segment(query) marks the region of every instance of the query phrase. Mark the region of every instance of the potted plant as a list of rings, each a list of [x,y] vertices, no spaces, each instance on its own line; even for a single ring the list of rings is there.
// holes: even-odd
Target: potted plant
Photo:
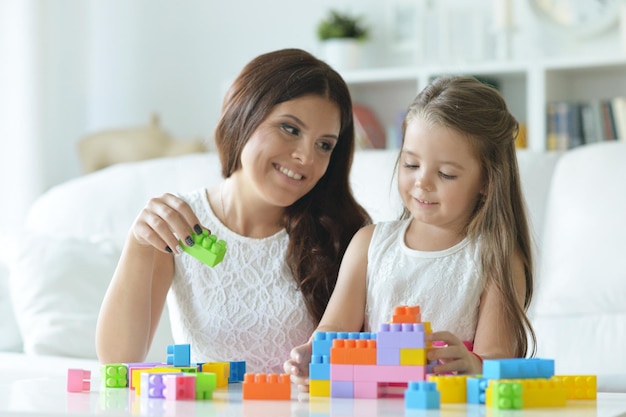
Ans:
[[[336,70],[353,69],[357,68],[360,64],[360,59],[362,44],[368,37],[370,31],[363,22],[362,17],[352,15],[346,12],[344,13],[334,9],[331,9],[326,17],[318,24],[317,31],[318,38],[322,43],[323,56],[327,63],[334,67]]]

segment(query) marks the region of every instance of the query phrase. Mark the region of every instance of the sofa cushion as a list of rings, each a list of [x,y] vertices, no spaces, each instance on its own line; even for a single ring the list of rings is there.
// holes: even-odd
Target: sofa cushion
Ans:
[[[114,270],[120,252],[117,247],[106,240],[93,240],[63,239],[32,233],[24,238],[18,250],[17,258],[11,273],[11,293],[19,328],[23,339],[25,353],[95,358],[95,327],[100,304]]]
[[[0,261],[0,337],[0,351],[7,351],[18,352],[22,350],[22,342],[19,330],[15,318],[12,301],[10,296],[9,275],[9,267],[4,263]]]
[[[555,170],[546,211],[542,258],[536,295],[531,311],[531,316],[538,339],[538,355],[555,359],[557,373],[580,374],[626,374],[626,356],[623,351],[626,343],[626,194],[623,182],[626,177],[626,142],[604,142],[575,149],[562,156]]]

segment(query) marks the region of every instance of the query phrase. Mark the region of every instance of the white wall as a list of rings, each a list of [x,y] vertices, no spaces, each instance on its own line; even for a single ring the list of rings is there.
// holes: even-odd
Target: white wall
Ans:
[[[244,0],[132,0],[0,0],[0,193],[2,200],[0,222],[0,236],[18,231],[28,204],[39,194],[54,185],[81,174],[74,145],[83,135],[103,129],[140,126],[147,123],[151,113],[159,112],[163,127],[178,139],[210,138],[218,116],[226,81],[232,79],[244,64],[259,53],[286,47],[299,47],[318,54],[320,50],[315,34],[316,24],[330,8],[353,11],[364,16],[373,31],[364,62],[370,66],[388,66],[411,61],[406,50],[391,47],[394,7],[414,3],[418,10],[431,0],[321,0],[309,1],[275,0],[256,1]],[[524,0],[514,0],[516,27],[515,58],[535,59],[544,55],[594,53],[609,51],[616,46],[617,30],[584,43],[547,29],[537,30],[538,25]],[[472,6],[490,26],[492,0],[436,0],[437,8]]]

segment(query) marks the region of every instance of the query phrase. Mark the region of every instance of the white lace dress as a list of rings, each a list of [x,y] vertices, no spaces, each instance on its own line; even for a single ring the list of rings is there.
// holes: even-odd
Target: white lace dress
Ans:
[[[174,340],[177,344],[190,343],[192,362],[227,361],[246,361],[247,372],[283,373],[282,364],[287,359],[292,348],[307,341],[314,329],[314,323],[307,312],[301,293],[297,291],[295,282],[284,260],[289,238],[284,229],[272,236],[260,240],[241,236],[228,229],[217,219],[208,202],[205,189],[200,189],[179,196],[189,203],[203,225],[209,228],[218,238],[226,241],[227,251],[223,261],[212,269],[186,253],[175,256],[175,274],[168,298],[168,306]]]
[[[376,225],[368,251],[366,321],[366,331],[378,331],[379,324],[390,321],[394,307],[401,305],[421,305],[422,321],[430,321],[433,331],[450,331],[463,340],[473,341],[477,322],[477,315],[482,289],[482,283],[476,247],[467,239],[446,250],[430,252],[414,250],[407,247],[404,238],[410,219],[401,221],[385,222]]]

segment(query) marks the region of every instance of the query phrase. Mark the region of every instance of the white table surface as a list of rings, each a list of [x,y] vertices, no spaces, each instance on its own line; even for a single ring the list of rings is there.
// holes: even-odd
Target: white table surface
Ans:
[[[402,398],[364,399],[310,398],[293,390],[292,401],[243,401],[241,397],[241,384],[229,384],[228,388],[222,388],[215,391],[213,400],[195,401],[176,401],[144,398],[127,389],[100,388],[99,366],[96,361],[49,357],[29,357],[25,355],[1,353],[0,358],[0,416],[51,416],[63,414],[93,416],[200,416],[204,417],[221,416],[272,417],[294,416],[301,417],[353,416],[358,417],[381,416],[431,417],[464,416],[476,417],[556,416],[599,417],[626,416],[626,393],[599,393],[596,401],[586,400],[568,401],[567,407],[518,410],[519,411],[499,410],[471,404],[442,404],[441,410],[406,410]],[[92,386],[90,392],[72,393],[66,391],[66,376],[68,367],[92,370]]]

